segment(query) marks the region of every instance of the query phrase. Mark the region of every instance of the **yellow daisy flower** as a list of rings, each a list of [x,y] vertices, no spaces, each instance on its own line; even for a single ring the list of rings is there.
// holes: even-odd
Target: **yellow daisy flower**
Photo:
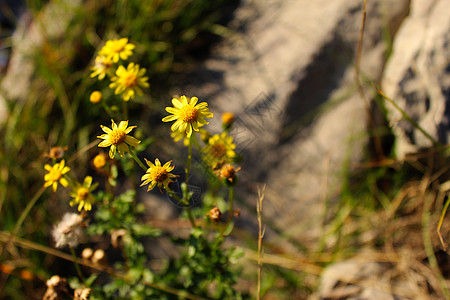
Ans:
[[[233,142],[233,137],[228,136],[227,132],[222,132],[221,135],[217,134],[209,138],[208,145],[201,151],[205,154],[204,159],[208,164],[213,166],[218,163],[227,163],[231,162],[234,157],[236,157],[236,152],[233,150],[237,147]]]
[[[113,63],[111,59],[104,56],[97,56],[95,60],[95,62],[94,67],[91,68],[92,74],[89,76],[93,78],[97,76],[99,80],[103,80],[107,74],[111,72]]]
[[[67,187],[69,183],[68,182],[63,176],[65,174],[70,171],[69,167],[65,166],[65,160],[63,160],[59,163],[54,164],[56,165],[51,166],[47,164],[44,167],[48,172],[44,177],[45,182],[44,185],[46,187],[52,186],[54,192],[58,191],[57,190],[58,182],[65,187]]]
[[[159,159],[155,159],[155,164],[154,164],[146,159],[145,160],[149,167],[145,175],[143,175],[141,179],[144,182],[140,185],[143,186],[149,184],[147,192],[148,191],[152,190],[157,184],[160,190],[162,186],[167,190],[169,189],[168,185],[170,182],[174,182],[170,179],[178,176],[170,173],[175,167],[170,165],[172,161],[170,161],[161,166]]]
[[[101,147],[107,147],[111,146],[109,153],[110,158],[113,159],[115,155],[117,149],[121,157],[123,157],[124,152],[130,152],[128,145],[135,147],[141,142],[133,137],[127,135],[132,130],[138,126],[132,126],[128,127],[128,121],[120,121],[118,126],[112,119],[112,128],[100,125],[101,129],[107,134],[102,134],[101,136],[97,136],[97,138],[104,139],[98,146]]]
[[[142,91],[140,87],[149,87],[148,77],[143,77],[146,71],[145,67],[141,69],[139,65],[132,63],[130,63],[126,69],[122,66],[119,66],[116,72],[116,76],[112,77],[111,80],[112,81],[109,86],[110,88],[115,89],[115,94],[123,94],[122,96],[123,100],[127,101],[134,98],[135,94],[142,95]]]
[[[92,185],[92,179],[91,175],[84,178],[83,184],[76,183],[76,188],[72,191],[73,192],[69,195],[75,199],[70,201],[70,207],[78,203],[78,211],[80,211],[84,208],[85,211],[90,211],[95,200],[91,193],[97,186],[98,184]]]
[[[210,123],[203,118],[213,118],[213,113],[209,112],[206,102],[202,102],[197,105],[198,99],[197,97],[192,97],[189,101],[186,96],[181,96],[179,99],[175,98],[172,99],[172,103],[175,107],[166,107],[166,111],[172,114],[172,115],[167,116],[162,119],[163,122],[168,122],[176,120],[174,124],[170,127],[173,132],[178,131],[187,135],[188,139],[192,135],[192,131],[199,131],[199,127]]]
[[[106,42],[105,46],[99,51],[99,55],[105,56],[106,58],[111,59],[114,63],[118,63],[119,59],[125,60],[130,56],[131,56],[133,52],[132,51],[135,47],[136,46],[128,42],[128,38],[123,38],[115,40],[110,40]]]

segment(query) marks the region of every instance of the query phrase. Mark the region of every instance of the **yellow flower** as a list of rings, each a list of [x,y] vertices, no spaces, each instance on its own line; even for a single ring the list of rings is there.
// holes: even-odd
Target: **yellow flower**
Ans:
[[[98,91],[93,91],[90,96],[90,102],[93,103],[99,103],[101,101],[102,97],[102,93]]]
[[[58,184],[58,180],[64,187],[67,187],[69,183],[68,182],[63,176],[65,174],[70,171],[69,167],[65,166],[65,160],[63,160],[59,163],[54,164],[56,165],[51,166],[47,164],[44,167],[48,172],[44,177],[45,182],[44,185],[46,187],[52,186],[54,192],[55,191],[56,192]]]
[[[109,86],[110,88],[115,89],[115,95],[124,93],[122,96],[123,100],[127,101],[134,98],[135,94],[142,95],[142,91],[140,87],[150,87],[147,81],[149,77],[143,77],[146,71],[145,67],[141,69],[139,65],[132,63],[130,63],[127,67],[119,66],[116,72],[116,76],[111,78],[112,83]]]
[[[132,51],[135,47],[136,46],[128,42],[128,38],[120,38],[122,39],[114,40],[110,40],[106,42],[105,46],[99,51],[99,55],[105,56],[107,59],[111,59],[114,63],[118,63],[119,59],[125,60],[130,56],[132,55]]]
[[[175,98],[172,99],[172,103],[175,107],[166,107],[166,111],[172,114],[172,115],[167,116],[162,119],[163,122],[168,122],[176,120],[174,124],[170,127],[173,132],[178,131],[181,133],[186,134],[189,139],[192,134],[192,131],[199,131],[199,127],[210,123],[203,118],[213,118],[213,113],[209,112],[206,102],[202,102],[197,105],[198,99],[197,97],[192,97],[189,101],[186,96],[181,96],[179,99]]]
[[[133,137],[126,135],[137,126],[132,126],[128,127],[128,121],[120,121],[118,126],[112,119],[112,128],[100,125],[101,129],[107,134],[102,134],[101,136],[97,136],[97,138],[104,139],[98,146],[101,147],[107,147],[111,146],[109,153],[110,158],[113,159],[115,155],[117,149],[121,157],[123,157],[124,152],[130,152],[128,145],[135,147],[141,142]]]
[[[168,185],[170,182],[174,182],[170,179],[178,176],[170,173],[175,167],[170,165],[172,161],[170,161],[161,166],[159,159],[155,159],[155,164],[154,164],[146,159],[145,160],[149,167],[145,175],[143,175],[141,179],[144,182],[140,185],[143,186],[149,184],[147,192],[151,190],[158,184],[159,190],[163,186],[167,191]]]
[[[74,199],[70,201],[70,206],[72,206],[76,204],[78,204],[78,211],[80,211],[84,208],[85,211],[90,211],[95,200],[91,193],[97,186],[97,184],[92,185],[92,176],[88,176],[84,178],[83,184],[76,183],[76,188],[72,191],[71,195]]]
[[[111,71],[113,63],[112,60],[103,56],[97,56],[95,60],[95,65],[90,70],[94,72],[89,76],[93,78],[93,77],[98,76],[98,80],[103,80],[107,74]]]
[[[209,138],[208,145],[201,151],[205,153],[204,159],[206,162],[214,167],[218,163],[230,163],[235,156],[236,158],[236,154],[234,150],[236,146],[233,142],[233,138],[229,136],[226,132],[222,132],[221,135],[217,134]]]

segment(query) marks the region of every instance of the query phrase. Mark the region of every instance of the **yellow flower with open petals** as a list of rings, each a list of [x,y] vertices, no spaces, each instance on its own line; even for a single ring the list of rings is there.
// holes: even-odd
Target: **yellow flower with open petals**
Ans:
[[[134,98],[135,94],[142,95],[143,93],[140,87],[149,87],[148,77],[143,77],[147,69],[141,68],[138,64],[130,63],[127,67],[119,66],[116,72],[116,76],[112,77],[111,80],[112,81],[109,86],[110,88],[115,89],[115,94],[122,94],[123,100],[128,101]]]
[[[95,62],[94,67],[91,68],[92,74],[89,76],[93,78],[97,76],[99,80],[103,80],[107,74],[111,72],[113,63],[111,59],[104,56],[97,56],[95,60]]]
[[[236,154],[234,150],[236,146],[233,142],[233,137],[228,136],[227,132],[222,132],[221,134],[217,134],[209,138],[208,145],[201,151],[205,154],[204,159],[208,164],[214,167],[218,163],[230,163],[235,156],[236,158]]]
[[[70,171],[69,167],[65,166],[65,160],[63,160],[59,163],[54,164],[56,165],[51,166],[47,164],[43,167],[49,172],[44,176],[45,183],[44,184],[45,187],[52,186],[54,192],[58,191],[57,190],[58,182],[65,187],[67,187],[69,183],[68,182],[63,176],[65,174]]]
[[[104,139],[98,146],[101,147],[107,147],[111,146],[109,153],[110,158],[113,159],[117,149],[122,158],[125,152],[130,152],[128,145],[135,147],[141,142],[134,137],[126,135],[132,130],[138,126],[132,126],[128,127],[128,121],[120,121],[119,126],[112,119],[112,127],[110,128],[100,125],[101,129],[107,134],[102,134],[101,136],[97,136],[97,138]]]
[[[135,47],[136,46],[128,42],[128,38],[122,38],[120,39],[112,40],[108,40],[103,48],[99,51],[99,55],[105,56],[106,58],[111,59],[114,63],[118,63],[119,59],[125,60],[130,56],[131,56],[133,52],[132,51]]]
[[[170,179],[178,176],[170,173],[174,168],[174,166],[171,166],[172,161],[167,162],[162,166],[159,159],[155,159],[155,164],[154,164],[146,159],[145,160],[149,167],[145,175],[143,175],[141,179],[144,182],[140,185],[143,186],[149,184],[147,192],[148,191],[152,190],[157,184],[160,190],[162,186],[167,190],[170,188],[168,186],[170,182],[174,182]]]
[[[197,97],[192,97],[189,101],[186,96],[181,96],[179,99],[175,98],[172,99],[172,103],[175,107],[166,107],[166,111],[172,114],[163,118],[162,121],[165,122],[176,121],[171,127],[172,132],[178,131],[187,135],[189,139],[193,131],[199,131],[199,127],[210,123],[205,120],[205,118],[213,118],[213,113],[209,112],[206,102],[202,102],[197,105],[198,99]]]
[[[70,201],[70,207],[78,203],[78,211],[80,211],[84,208],[85,211],[90,211],[95,200],[91,193],[97,186],[98,184],[92,185],[92,176],[88,176],[84,178],[83,184],[76,183],[76,186],[70,195],[75,199]]]

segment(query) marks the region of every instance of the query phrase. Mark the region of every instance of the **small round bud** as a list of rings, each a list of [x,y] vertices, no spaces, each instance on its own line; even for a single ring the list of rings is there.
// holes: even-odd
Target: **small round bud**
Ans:
[[[90,248],[85,248],[84,250],[83,248],[82,255],[81,253],[82,258],[86,259],[90,259],[91,258],[93,254],[93,250]]]
[[[93,164],[95,168],[99,169],[105,166],[107,158],[105,154],[99,154],[95,156],[93,160]]]
[[[233,123],[235,119],[235,115],[234,114],[229,112],[226,112],[222,114],[222,123],[225,128],[230,128]]]
[[[90,102],[93,103],[99,103],[101,101],[102,97],[102,93],[98,91],[93,91],[90,96]]]
[[[91,260],[95,264],[99,262],[104,259],[105,255],[105,254],[104,250],[100,249],[97,249],[94,253]]]

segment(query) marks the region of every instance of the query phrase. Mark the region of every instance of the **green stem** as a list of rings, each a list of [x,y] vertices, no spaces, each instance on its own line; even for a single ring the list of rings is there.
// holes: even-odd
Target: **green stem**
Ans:
[[[191,167],[192,153],[193,135],[191,135],[189,139],[188,152],[188,156],[187,160],[186,169],[185,171],[186,175],[185,182],[187,186],[188,186],[190,171]]]
[[[130,149],[129,153],[142,169],[146,172],[148,168],[143,164],[143,163],[136,155],[133,151],[133,150]]]
[[[106,104],[105,101],[102,100],[101,103],[102,106],[111,119],[113,119],[113,115],[114,115],[111,110]]]
[[[233,213],[233,209],[234,191],[234,186],[230,185],[232,186],[229,186],[229,214],[227,222],[227,226],[226,227],[228,226],[232,219]]]
[[[2,251],[1,255],[2,257],[4,253],[6,249],[7,249],[17,233],[25,219],[28,215],[35,204],[42,194],[46,189],[46,187],[42,186],[37,192],[28,204],[20,216],[14,227],[9,240],[6,244]]]
[[[85,281],[85,279],[82,273],[78,263],[78,259],[76,255],[75,251],[73,247],[69,247],[72,255],[73,256],[73,260],[76,270],[77,273],[80,278],[84,283]]]
[[[182,199],[171,190],[167,190],[169,196],[174,198],[180,203],[184,205],[188,216],[188,218],[193,228],[195,228],[196,227],[195,220],[192,214],[192,212],[189,206],[188,207],[189,203],[184,202]]]
[[[195,220],[192,214],[192,212],[189,206],[185,206],[186,211],[188,216],[188,218],[193,228],[196,228],[197,226],[195,222]]]
[[[402,117],[406,120],[414,127],[418,130],[433,143],[434,146],[438,147],[438,149],[442,149],[442,145],[436,140],[426,131],[416,122],[399,106],[391,99],[385,95],[382,91],[375,87],[380,95],[386,100],[393,105],[395,109],[396,109],[401,113]]]

